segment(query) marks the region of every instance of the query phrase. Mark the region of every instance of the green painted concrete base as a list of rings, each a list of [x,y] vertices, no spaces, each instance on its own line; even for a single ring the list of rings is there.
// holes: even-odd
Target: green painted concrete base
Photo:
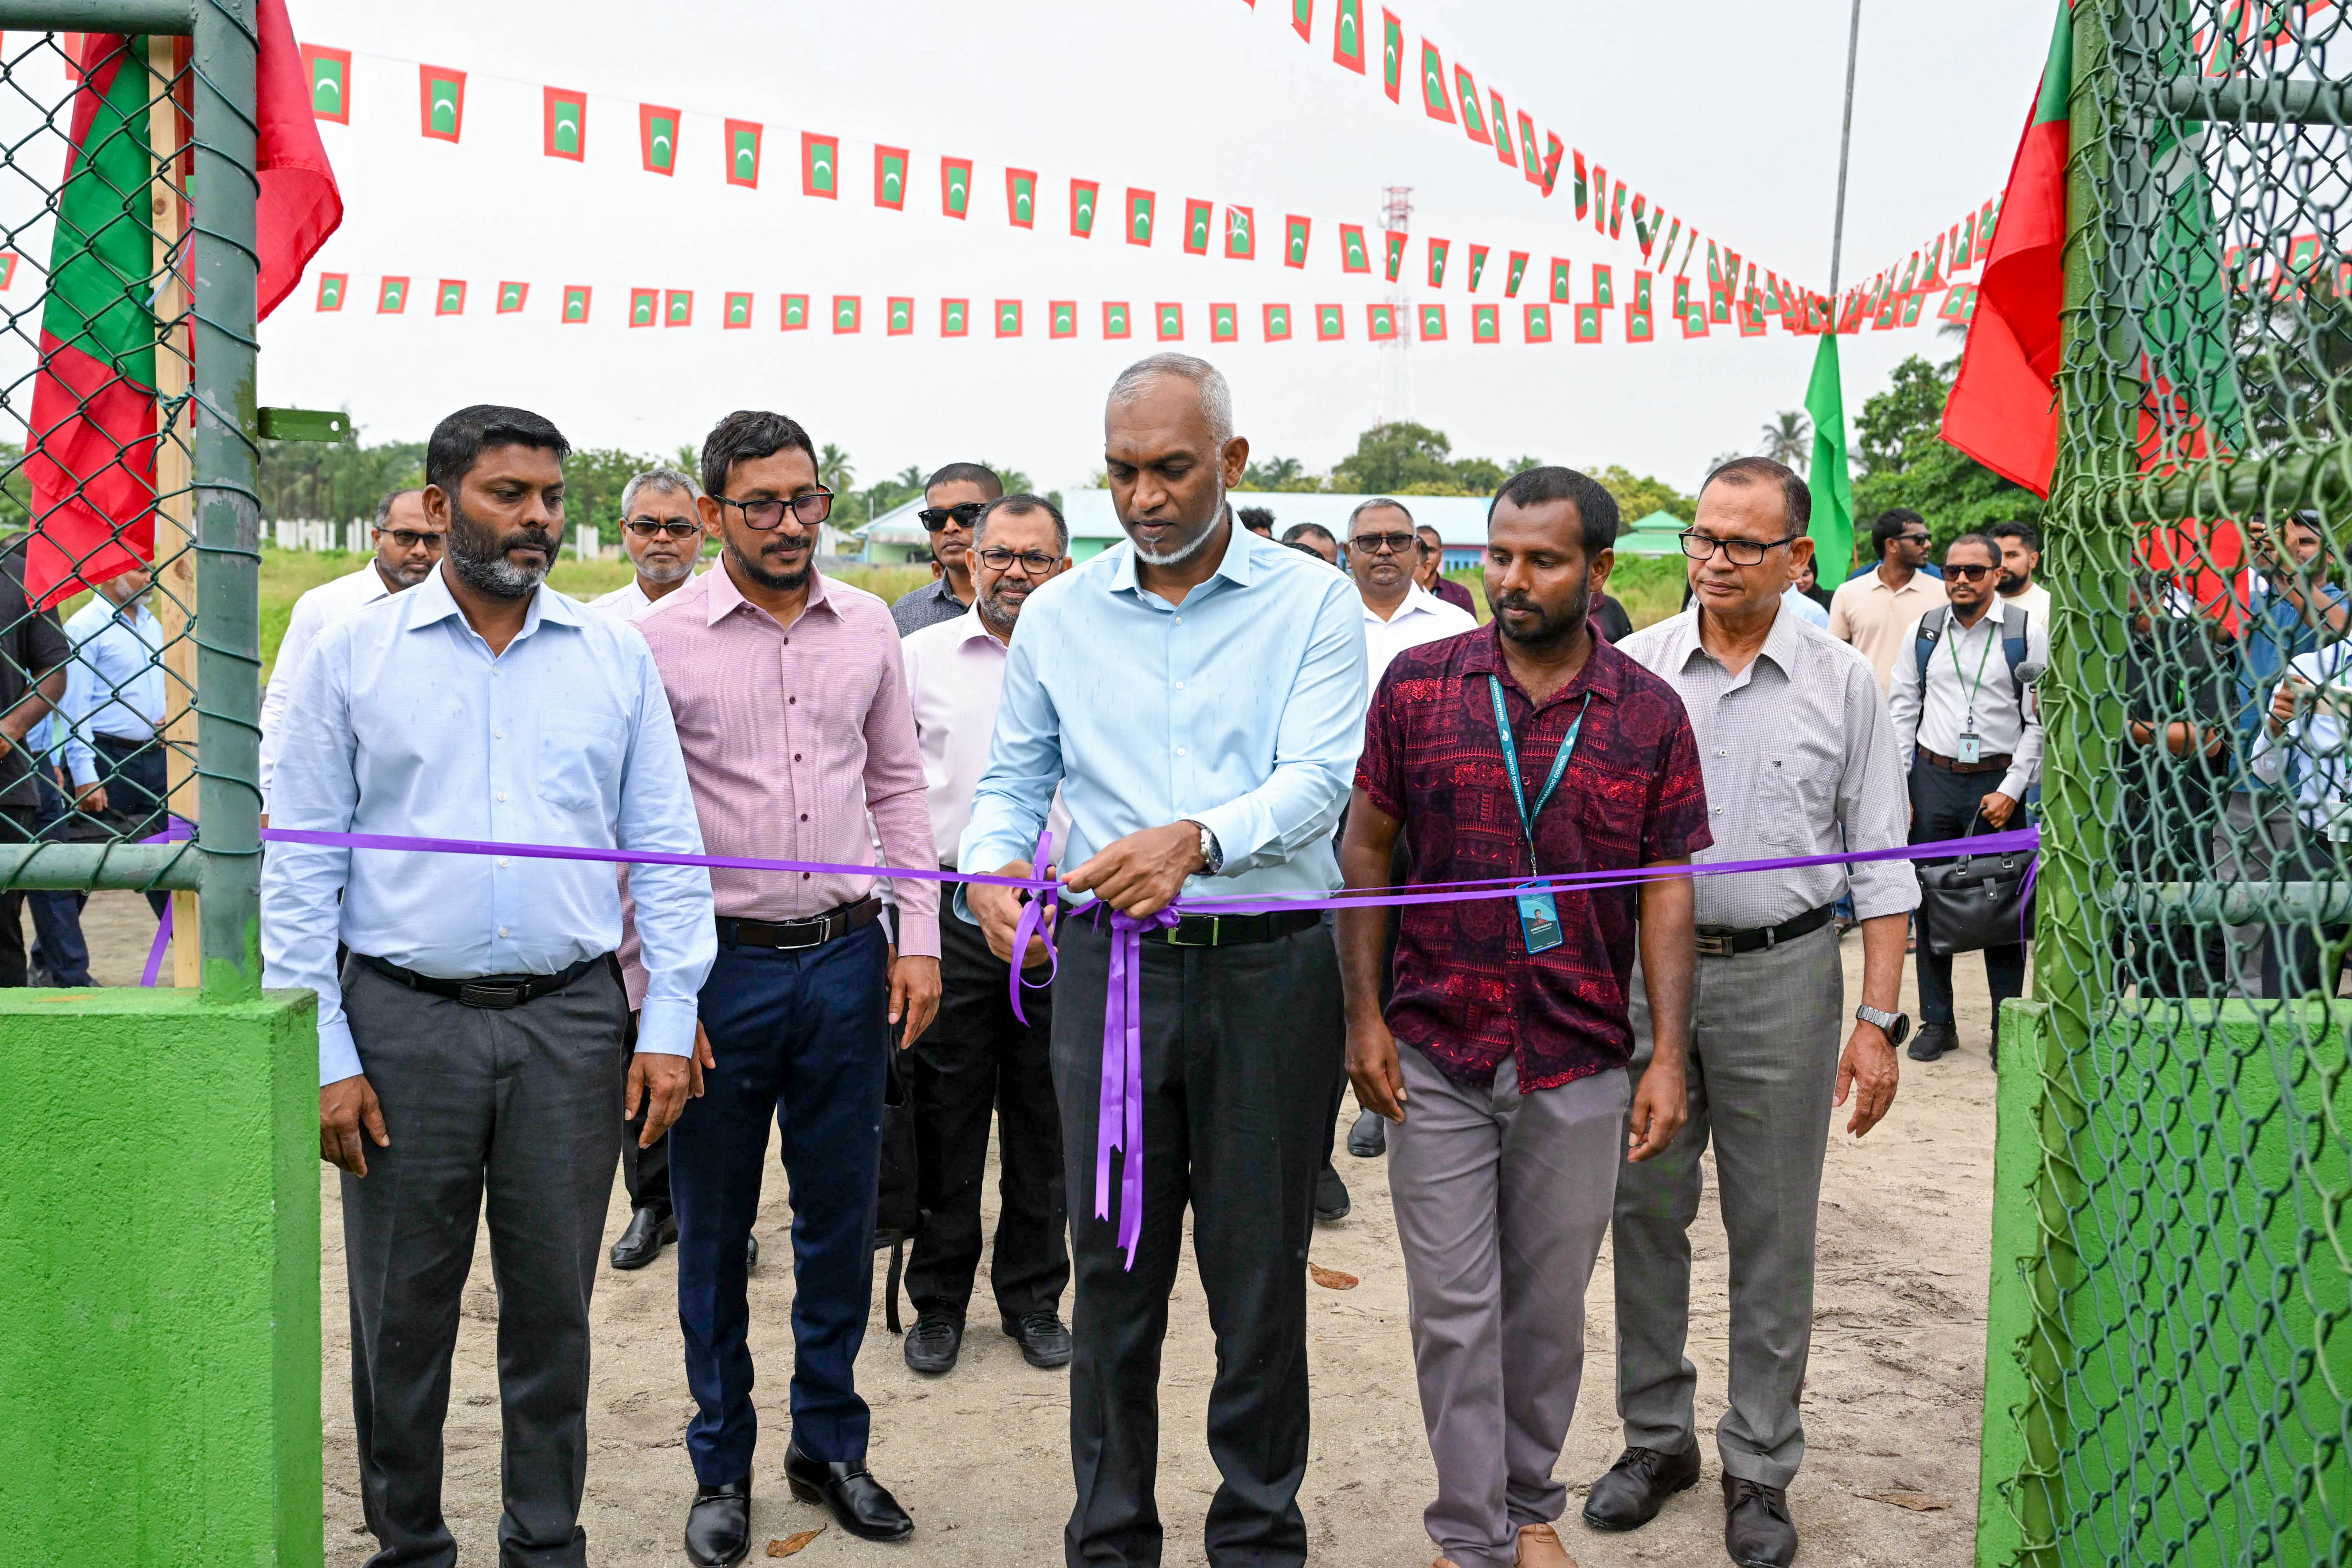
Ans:
[[[191,991],[0,991],[0,1563],[315,1568],[323,1559],[315,1000],[307,992],[210,1005]]]
[[[2003,1008],[1999,1033],[2004,1045],[1996,1096],[1995,1162],[1976,1562],[1979,1568],[2008,1568],[2020,1560],[2022,1542],[2013,1492],[2029,1459],[2024,1409],[2029,1394],[2024,1349],[2034,1322],[2030,1272],[2042,1241],[2035,1206],[2035,1185],[2042,1161],[2037,1122],[2042,1093],[2043,1023],[2047,1008],[2039,1003],[2011,1001]]]

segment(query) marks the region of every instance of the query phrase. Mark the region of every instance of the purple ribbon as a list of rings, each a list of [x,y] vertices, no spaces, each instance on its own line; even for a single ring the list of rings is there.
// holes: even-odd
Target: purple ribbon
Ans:
[[[161,913],[155,936],[139,984],[143,988],[154,988],[157,984],[162,965],[173,938],[174,901],[168,899]]]
[[[1114,1149],[1122,1152],[1118,1241],[1131,1272],[1139,1241],[1142,1207],[1142,1107],[1140,1021],[1141,935],[1145,931],[1173,928],[1181,918],[1171,906],[1144,918],[1113,910],[1100,1082],[1095,1190],[1097,1219],[1109,1219],[1109,1159]]]
[[[1024,1026],[1028,1025],[1022,994],[1024,988],[1047,989],[1058,973],[1058,954],[1053,947],[1047,919],[1055,907],[1058,884],[1047,879],[1042,891],[1035,891],[1024,904],[1013,938],[1008,984],[1012,1011]],[[1048,952],[1049,972],[1045,979],[1030,988],[1024,979],[1022,960],[1032,936],[1043,938]],[[1052,829],[1042,830],[1031,868],[1039,878],[1047,877],[1051,868]]]

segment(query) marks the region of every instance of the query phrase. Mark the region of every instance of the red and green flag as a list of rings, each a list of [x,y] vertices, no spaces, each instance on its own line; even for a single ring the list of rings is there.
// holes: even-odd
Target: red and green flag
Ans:
[[[1131,337],[1131,325],[1128,303],[1106,301],[1103,305],[1103,335],[1108,340],[1124,340]]]
[[[1392,103],[1401,101],[1401,80],[1404,48],[1401,20],[1391,12],[1382,9],[1383,81],[1385,93]]]
[[[1344,337],[1344,313],[1341,306],[1335,304],[1325,304],[1318,306],[1318,339],[1325,342],[1339,340]]]
[[[1433,237],[1426,240],[1428,288],[1436,289],[1442,288],[1449,248],[1449,241]]]
[[[1205,256],[1209,253],[1212,230],[1213,205],[1209,202],[1188,199],[1184,205],[1184,236],[1181,247],[1185,254]]]
[[[1181,303],[1161,301],[1156,305],[1157,337],[1161,342],[1180,341],[1183,338],[1182,310]]]
[[[910,297],[887,297],[886,305],[886,335],[911,335],[915,300]]]
[[[757,188],[760,176],[762,128],[761,123],[730,118],[725,120],[723,127],[728,184],[747,188]]]
[[[833,332],[837,335],[859,333],[862,328],[862,299],[855,295],[835,295],[833,301]]]
[[[1528,302],[1524,307],[1523,335],[1528,343],[1549,343],[1553,340],[1549,304],[1542,302]]]
[[[1126,237],[1130,244],[1148,247],[1152,243],[1154,194],[1148,190],[1129,187],[1127,192]]]
[[[349,125],[352,52],[305,44],[299,48],[310,90],[311,110],[316,118]]]
[[[1361,0],[1339,0],[1334,34],[1333,62],[1360,75],[1365,69]]]
[[[1694,300],[1679,307],[1678,311],[1685,339],[1708,336],[1709,331],[1707,310],[1702,303]]]
[[[1543,188],[1548,185],[1538,145],[1536,125],[1527,111],[1521,110],[1516,116],[1525,177],[1528,183]]]
[[[1654,320],[1652,312],[1630,302],[1625,309],[1625,341],[1629,343],[1646,343],[1654,341]]]
[[[665,325],[671,327],[689,327],[692,323],[693,291],[689,289],[670,289],[666,292],[664,316]]]
[[[563,290],[561,321],[567,324],[585,324],[589,320],[593,289],[591,286],[566,286]]]
[[[585,93],[547,86],[542,90],[542,137],[544,156],[584,162]]]
[[[1553,194],[1563,158],[1568,150],[1555,133],[1547,131],[1545,134],[1546,147],[1542,178],[1543,195],[1548,197]]]
[[[1604,309],[1614,308],[1612,268],[1605,264],[1592,264],[1591,278],[1592,302]]]
[[[1470,265],[1468,289],[1473,293],[1479,288],[1483,279],[1484,268],[1489,253],[1489,247],[1473,244],[1470,247]]]
[[[1516,298],[1522,282],[1529,258],[1528,253],[1512,250],[1508,257],[1506,294],[1509,298]]]
[[[1255,257],[1254,208],[1228,204],[1226,210],[1225,242],[1224,256],[1232,259],[1254,260]]]
[[[1572,291],[1571,262],[1567,258],[1555,257],[1551,259],[1549,295],[1550,302],[1570,303]]]
[[[341,273],[320,274],[314,309],[319,311],[338,311],[341,310],[349,275]],[[13,274],[13,265],[6,269]]]
[[[1099,194],[1098,182],[1073,179],[1070,183],[1070,232],[1073,237],[1090,238]]]
[[[461,138],[467,72],[429,65],[419,65],[420,106],[420,127],[423,137],[457,142]]]
[[[1367,304],[1368,338],[1374,342],[1393,341],[1399,336],[1394,305],[1383,304]]]
[[[1473,305],[1473,343],[1499,343],[1498,309],[1496,305],[1483,303]]]
[[[1444,341],[1446,337],[1446,313],[1444,305],[1433,303],[1419,306],[1418,335],[1422,342]]]
[[[1236,307],[1230,303],[1211,303],[1212,342],[1237,342],[1238,333]]]
[[[1424,37],[1422,47],[1421,73],[1427,117],[1454,124],[1456,119],[1445,85],[1443,61],[1437,47]]]
[[[657,324],[660,312],[659,291],[652,289],[632,289],[630,292],[629,327],[634,328],[649,328]]]
[[[1573,153],[1573,170],[1572,191],[1574,206],[1573,216],[1580,221],[1587,216],[1589,193],[1587,169],[1581,150]]]
[[[801,135],[803,195],[833,199],[838,198],[838,137],[803,131]]]
[[[1286,304],[1267,303],[1263,308],[1263,329],[1265,342],[1288,342],[1292,335],[1290,310]]]
[[[958,299],[941,299],[941,337],[961,338],[968,336],[969,300]]]
[[[1000,299],[995,301],[995,335],[999,338],[1020,337],[1023,332],[1023,305],[1021,300]]]
[[[1076,334],[1076,300],[1055,300],[1049,302],[1049,338],[1057,340],[1074,338]]]
[[[1407,237],[1403,231],[1384,231],[1386,279],[1392,283],[1399,280]]]
[[[1313,0],[1292,0],[1293,14],[1292,25],[1301,41],[1309,41],[1311,33]]]
[[[780,328],[783,331],[806,330],[809,321],[809,297],[805,294],[787,293],[782,296],[780,317]]]
[[[1601,309],[1598,304],[1588,303],[1574,306],[1574,342],[1578,343],[1598,343],[1601,342]]]
[[[1454,68],[1454,86],[1461,108],[1461,122],[1465,132],[1472,141],[1491,146],[1493,139],[1486,129],[1480,108],[1478,91],[1474,79],[1466,68],[1457,63]]]
[[[747,291],[730,291],[724,294],[722,327],[728,330],[747,330],[751,327],[753,309],[753,295]]]
[[[1285,266],[1304,269],[1308,251],[1311,218],[1296,215],[1286,216]]]
[[[873,175],[874,183],[873,201],[876,206],[903,212],[910,155],[907,148],[878,145],[875,149]]]
[[[518,280],[502,280],[499,288],[496,308],[496,313],[513,313],[522,311],[527,305],[529,282]]]
[[[640,103],[640,135],[643,166],[646,172],[669,175],[675,173],[679,113],[676,109]]]
[[[1037,176],[1034,171],[1008,168],[1006,172],[1006,195],[1009,225],[1034,230]]]
[[[1491,113],[1489,121],[1499,161],[1504,166],[1517,169],[1519,160],[1513,141],[1510,124],[1503,99],[1499,92],[1490,89],[1488,94]]]
[[[1608,232],[1612,238],[1621,237],[1629,189],[1621,180],[1613,192]]]
[[[961,220],[968,216],[971,190],[972,163],[971,159],[942,157],[940,174],[943,216]]]
[[[1369,274],[1371,269],[1363,226],[1342,224],[1339,230],[1342,247],[1343,272],[1353,274]]]

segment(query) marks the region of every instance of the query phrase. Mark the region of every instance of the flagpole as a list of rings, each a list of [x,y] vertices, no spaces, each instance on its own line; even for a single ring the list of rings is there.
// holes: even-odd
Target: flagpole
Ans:
[[[1839,288],[1856,66],[1862,0],[1853,0],[1851,15],[1839,163],[1829,294],[1832,313],[1836,309]]]

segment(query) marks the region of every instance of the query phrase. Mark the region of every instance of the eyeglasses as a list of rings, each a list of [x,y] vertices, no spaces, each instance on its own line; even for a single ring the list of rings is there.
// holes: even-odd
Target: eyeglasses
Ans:
[[[971,502],[946,509],[925,508],[919,510],[918,516],[925,528],[931,532],[942,531],[951,522],[970,531],[986,508],[986,503]]]
[[[723,506],[735,507],[743,512],[746,524],[756,531],[766,531],[780,528],[788,507],[803,526],[815,526],[827,519],[834,498],[834,493],[822,488],[785,500],[765,500],[744,501],[720,496],[711,498]]]
[[[1415,548],[1419,542],[1410,531],[1357,535],[1348,541],[1349,545],[1361,554],[1373,555],[1384,552],[1394,554],[1402,554]]]
[[[386,535],[403,551],[412,551],[422,545],[436,550],[442,548],[446,537],[445,532],[436,531],[429,532],[408,530],[379,530],[378,531]]]
[[[1967,582],[1974,582],[1991,575],[1999,569],[1989,565],[1956,565],[1948,563],[1942,569],[1946,577]]]
[[[629,531],[643,539],[651,539],[660,534],[667,534],[670,539],[682,541],[701,532],[701,526],[698,522],[680,520],[662,520],[646,516],[628,520],[625,526]]]
[[[1931,542],[1931,535],[1927,531],[1901,533],[1895,536],[1895,542],[1916,545],[1925,545]]]
[[[979,551],[979,559],[992,570],[1002,572],[1009,569],[1017,561],[1028,575],[1042,576],[1052,570],[1059,557],[1043,551],[1016,552],[1000,547],[990,547]]]
[[[1804,537],[1803,533],[1794,533],[1768,542],[1738,539],[1717,539],[1691,530],[1678,534],[1684,553],[1690,559],[1703,562],[1710,559],[1719,549],[1733,565],[1752,566],[1761,563],[1767,552]]]

